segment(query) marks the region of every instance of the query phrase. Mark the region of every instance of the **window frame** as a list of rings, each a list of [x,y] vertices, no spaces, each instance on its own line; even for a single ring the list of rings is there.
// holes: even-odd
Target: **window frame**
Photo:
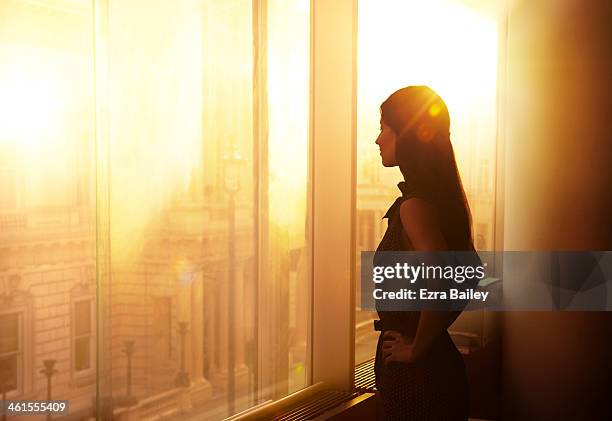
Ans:
[[[311,241],[309,245],[312,287],[309,305],[310,315],[309,338],[310,370],[307,389],[316,387],[320,381],[339,389],[352,390],[354,373],[356,272],[355,266],[356,214],[357,46],[358,0],[310,0],[310,78],[308,183],[310,183],[309,199],[311,206],[308,213]],[[107,138],[107,110],[99,104],[105,104],[103,60],[96,62],[98,91],[97,111],[98,183],[104,187],[99,193],[99,202],[107,195],[108,152],[105,142]],[[504,220],[497,217],[503,209],[503,179],[499,160],[503,153],[501,107],[499,107],[496,174],[495,245],[501,244]],[[108,293],[105,289],[109,276],[105,269],[97,265],[98,281],[95,325],[102,326],[100,305]],[[265,252],[261,246],[263,228],[259,227],[255,258],[259,276],[263,271]],[[99,368],[105,365],[102,341],[98,338],[96,361]],[[108,223],[108,209],[97,215],[98,226]],[[96,18],[99,26],[103,26],[106,10],[99,14],[101,1],[98,5]],[[265,207],[263,188],[258,186],[258,207]],[[262,105],[261,114],[254,114],[255,123],[266,118],[265,109]],[[264,77],[256,66],[254,77],[256,83],[261,83]],[[259,87],[255,99],[260,105],[266,101]],[[258,171],[266,167],[266,162],[254,162]],[[104,40],[97,39],[99,51],[105,48]],[[265,5],[267,0],[253,0],[253,5]],[[99,263],[106,263],[107,256],[99,256]],[[93,336],[102,331],[92,326]],[[262,151],[265,132],[258,147]],[[108,238],[98,238],[97,242],[106,242]],[[258,153],[255,159],[263,159]],[[263,303],[259,295],[259,307]],[[71,354],[71,366],[75,360]],[[102,382],[101,375],[96,381]]]
[[[12,314],[16,313],[20,315],[19,329],[20,341],[20,365],[18,368],[18,389],[12,391],[7,393],[7,398],[20,398],[25,399],[34,397],[33,386],[33,347],[32,304],[32,297],[30,293],[23,290],[19,285],[21,281],[20,275],[8,275],[8,278],[14,282],[14,289],[8,291],[4,294],[0,294],[0,315]]]
[[[352,390],[354,377],[355,319],[355,275],[356,191],[354,187],[356,182],[357,50],[357,0],[341,0],[330,2],[323,0],[311,0],[311,111],[310,115],[311,145],[312,219],[313,296],[312,308],[312,384],[323,382],[336,389]],[[333,178],[324,176],[333,173]]]
[[[94,296],[90,295],[80,295],[71,299],[71,310],[70,363],[70,368],[72,380],[79,386],[85,384],[94,383],[90,381],[96,372],[96,334],[95,321],[96,313],[95,308],[96,304]],[[76,309],[77,304],[89,301],[89,309],[90,317],[89,321],[90,327],[90,332],[86,335],[77,335],[75,331],[77,318]],[[76,365],[76,341],[88,336],[89,348],[89,367],[81,370],[77,370]]]
[[[11,309],[0,313],[0,317],[16,315],[17,317],[17,350],[15,351],[0,354],[0,358],[11,357],[9,356],[15,355],[17,364],[16,375],[16,388],[6,392],[6,397],[11,397],[20,395],[23,393],[24,381],[24,343],[23,324],[24,314],[23,310]]]
[[[354,370],[356,288],[359,274],[354,269],[357,221],[356,203],[357,95],[357,52],[358,0],[340,0],[331,4],[322,0],[311,0],[311,129],[313,204],[313,301],[312,306],[313,384],[322,381],[340,389],[351,390],[353,382]],[[505,108],[507,9],[501,6],[487,10],[498,21],[497,111],[494,168],[489,170],[493,178],[494,199],[492,248],[495,252],[503,249],[504,203],[504,147],[505,131],[504,118]],[[496,252],[495,274],[501,273],[501,255]],[[340,161],[335,157],[351,157]],[[334,174],[326,178],[323,174]],[[352,253],[346,257],[347,249]],[[349,277],[350,285],[345,284]]]

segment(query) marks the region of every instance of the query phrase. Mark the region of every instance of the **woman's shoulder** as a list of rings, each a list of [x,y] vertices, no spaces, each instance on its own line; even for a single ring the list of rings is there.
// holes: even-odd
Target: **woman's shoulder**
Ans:
[[[413,245],[418,248],[431,249],[445,249],[446,243],[442,231],[437,209],[432,202],[421,196],[415,195],[403,200],[399,208],[401,224],[408,237]]]
[[[439,214],[439,210],[434,201],[426,195],[421,193],[418,191],[413,191],[403,197],[402,195],[399,211],[402,221],[406,218],[410,218],[410,219],[425,223],[428,222],[437,222],[437,218]]]

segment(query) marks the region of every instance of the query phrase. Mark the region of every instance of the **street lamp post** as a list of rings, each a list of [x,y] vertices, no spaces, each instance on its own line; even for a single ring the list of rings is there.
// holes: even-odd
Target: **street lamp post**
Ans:
[[[180,336],[180,346],[181,350],[180,361],[180,370],[175,379],[175,386],[180,387],[189,387],[191,383],[189,378],[189,374],[186,372],[185,361],[185,356],[186,348],[185,337],[188,330],[188,322],[179,322],[179,327],[178,332]]]
[[[230,155],[224,159],[224,187],[228,195],[228,289],[227,294],[228,299],[227,303],[228,307],[228,416],[234,415],[235,410],[235,307],[234,299],[235,279],[235,195],[240,189],[240,179],[239,175],[240,167],[243,161],[239,153],[232,146],[232,151]]]
[[[127,361],[126,370],[126,395],[114,399],[114,405],[126,407],[135,405],[138,401],[136,397],[132,396],[132,357],[134,352],[135,342],[134,340],[125,340],[124,345],[123,352],[125,353]]]
[[[131,365],[134,348],[134,341],[129,340],[124,342],[124,352],[126,355],[127,360],[126,375],[126,395],[129,399],[131,397],[132,379],[132,365]]]
[[[47,400],[51,402],[52,396],[52,384],[51,379],[53,375],[58,372],[54,368],[56,361],[55,359],[46,359],[48,360],[43,360],[44,368],[39,371],[47,377]],[[46,419],[51,421],[52,417],[51,412],[47,412]]]

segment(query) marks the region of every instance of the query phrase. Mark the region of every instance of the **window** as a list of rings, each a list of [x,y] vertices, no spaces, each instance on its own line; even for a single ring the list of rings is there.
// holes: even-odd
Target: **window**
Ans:
[[[359,232],[357,236],[358,239],[359,249],[364,250],[371,250],[375,248],[374,240],[375,236],[375,227],[378,222],[376,218],[377,213],[373,210],[360,209],[356,212],[358,216],[357,221],[357,225],[359,228]]]
[[[108,305],[103,308],[103,322],[111,331],[102,344],[113,351],[100,356],[103,364],[112,368],[112,376],[101,379],[102,389],[119,398],[129,389],[134,396],[178,411],[181,404],[174,389],[184,387],[193,402],[193,416],[215,419],[234,414],[269,399],[277,399],[307,386],[309,367],[308,308],[310,287],[308,222],[309,80],[309,0],[163,1],[137,8],[134,2],[109,0],[106,17],[96,36],[102,46],[97,53],[108,72],[103,93],[98,99],[108,113],[100,143],[108,146],[108,155],[98,161],[109,166],[109,180],[99,180],[98,191],[109,191],[108,200],[102,196],[99,210],[109,209],[109,223],[99,234],[100,253],[111,255],[107,289],[101,291]],[[126,343],[133,343],[133,353],[122,352]]]
[[[85,372],[89,372],[94,366],[93,359],[94,355],[93,314],[93,306],[91,298],[74,302],[73,307],[73,368],[75,373],[78,374]]]
[[[95,388],[76,390],[71,387],[75,374],[89,373],[85,383],[95,383],[93,301],[74,305],[71,289],[81,280],[92,279],[83,269],[95,266],[95,209],[90,198],[81,197],[84,207],[77,208],[77,196],[91,194],[95,168],[90,159],[95,138],[93,81],[92,2],[55,0],[41,1],[16,0],[2,3],[0,13],[3,29],[0,33],[0,238],[1,250],[0,312],[18,310],[18,321],[3,318],[0,336],[2,362],[10,361],[7,379],[17,378],[19,399],[38,399],[47,386],[47,378],[42,372],[45,363],[54,367],[51,382],[54,392],[60,391],[70,403],[71,413],[90,407]],[[13,335],[5,336],[5,328],[13,333],[17,322],[20,337],[16,343]]]
[[[155,346],[157,354],[164,359],[169,359],[172,355],[172,326],[171,297],[153,297],[153,323],[154,335],[156,342]]]
[[[1,316],[0,360],[7,386],[16,391],[44,390],[47,380],[39,374],[41,360],[56,359],[54,387],[65,392],[73,410],[88,409],[97,388],[105,402],[129,394],[147,402],[133,417],[152,418],[158,408],[202,418],[228,416],[268,400],[278,399],[309,385],[314,378],[337,378],[356,345],[355,362],[372,355],[371,312],[357,312],[358,344],[354,344],[345,320],[352,320],[350,272],[360,264],[353,251],[375,248],[386,227],[381,215],[397,195],[397,171],[380,167],[374,142],[380,102],[396,88],[414,83],[430,83],[451,106],[455,149],[473,213],[478,248],[493,245],[494,222],[495,130],[496,21],[467,7],[468,1],[317,1],[316,13],[309,0],[210,0],[124,1],[13,0],[0,8],[0,193],[0,207],[17,215],[1,215],[0,232],[2,270],[23,270],[34,300]],[[351,81],[356,33],[354,3],[359,5],[357,93]],[[86,384],[99,383],[88,392],[71,389],[69,372]],[[353,167],[353,106],[357,112],[356,172]],[[337,339],[339,360],[328,361],[326,352]],[[352,173],[357,175],[355,221],[352,206]],[[444,31],[431,31],[423,22],[439,22]],[[478,55],[465,55],[465,45],[477,45]],[[388,74],[381,75],[380,57],[385,57]],[[315,218],[311,201],[316,197],[320,206]],[[97,321],[107,330],[96,338]],[[407,42],[400,47],[387,41],[396,39]],[[92,267],[98,280],[83,271]],[[312,250],[315,241],[320,246],[316,257]],[[326,340],[313,341],[312,331]],[[94,377],[96,363],[103,369]],[[318,287],[311,282],[316,271]]]
[[[0,314],[0,390],[7,393],[14,392],[20,393],[22,389],[23,377],[23,358],[22,321],[21,314],[18,313]]]
[[[20,388],[20,372],[31,373],[23,380],[24,390],[45,390],[47,380],[39,374],[41,361],[54,361],[53,385],[76,410],[87,409],[97,388],[105,401],[128,393],[171,411],[179,410],[176,387],[187,387],[194,413],[206,407],[216,417],[235,413],[267,400],[279,398],[309,385],[310,254],[308,177],[309,157],[310,0],[194,0],[147,2],[115,0],[102,1],[14,0],[0,7],[0,168],[0,209],[16,210],[17,215],[0,215],[0,228],[15,227],[12,231],[0,229],[1,246],[8,248],[1,269],[27,271],[24,279],[36,305],[21,318],[2,317],[1,361],[8,366],[6,378],[11,388]],[[97,321],[105,328],[105,335],[96,338]],[[96,284],[84,268],[95,267]],[[36,359],[24,357],[24,351],[36,350]],[[99,387],[79,390],[73,386],[92,386],[94,378]],[[23,323],[27,333],[13,334]],[[163,365],[154,368],[157,357],[163,357]],[[143,419],[157,415],[143,410]]]
[[[495,13],[480,9],[474,4],[460,0],[427,1],[423,0],[378,2],[359,0],[359,26],[357,129],[357,210],[359,214],[368,209],[386,210],[400,193],[396,186],[402,175],[397,168],[382,168],[375,143],[378,134],[380,113],[379,106],[394,90],[411,85],[428,85],[438,92],[448,106],[451,118],[451,138],[461,177],[472,212],[475,246],[482,249],[492,246],[491,236],[495,225],[495,198],[494,179],[496,168],[497,134],[498,18]],[[357,229],[357,268],[361,251],[375,249],[387,225],[377,231],[373,244],[368,239],[372,232],[367,219],[359,218]],[[355,359],[357,363],[374,357],[376,336],[358,336]],[[377,314],[358,310],[356,317],[357,329],[368,324]],[[376,178],[372,177],[373,172],[380,175]]]

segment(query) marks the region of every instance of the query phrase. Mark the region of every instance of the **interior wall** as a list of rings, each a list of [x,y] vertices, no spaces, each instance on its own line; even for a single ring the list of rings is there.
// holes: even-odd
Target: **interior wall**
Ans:
[[[611,185],[612,129],[610,125],[611,98],[609,76],[612,72],[612,60],[608,43],[612,38],[612,4],[608,1],[548,0],[518,0],[511,3],[508,25],[507,78],[505,157],[505,179],[504,250],[612,250],[611,219],[612,212]],[[514,312],[503,316],[503,372],[502,411],[505,419],[612,419],[612,312],[558,312],[554,313]]]

